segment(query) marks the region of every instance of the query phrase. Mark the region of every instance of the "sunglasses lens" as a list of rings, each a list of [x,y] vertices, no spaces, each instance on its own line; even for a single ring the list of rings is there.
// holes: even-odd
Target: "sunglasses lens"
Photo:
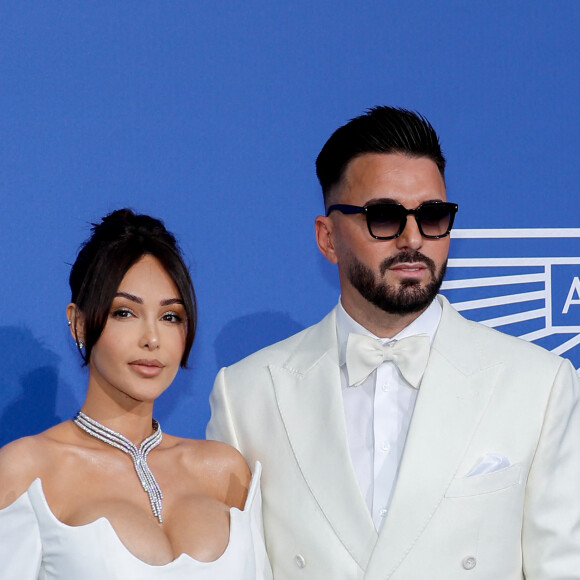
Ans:
[[[389,238],[394,237],[398,234],[401,227],[401,223],[405,216],[405,211],[403,207],[397,204],[388,204],[384,203],[375,205],[367,206],[367,218],[370,229],[373,235],[378,238]]]
[[[419,209],[417,217],[420,223],[424,235],[436,237],[443,236],[448,233],[450,227],[452,216],[452,205],[445,203],[429,203],[424,205]]]

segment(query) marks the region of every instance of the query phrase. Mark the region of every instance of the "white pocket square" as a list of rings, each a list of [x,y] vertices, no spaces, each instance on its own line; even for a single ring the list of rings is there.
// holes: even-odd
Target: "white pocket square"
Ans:
[[[510,462],[507,457],[496,453],[489,453],[484,455],[476,465],[467,473],[466,477],[470,477],[495,472],[510,466]]]

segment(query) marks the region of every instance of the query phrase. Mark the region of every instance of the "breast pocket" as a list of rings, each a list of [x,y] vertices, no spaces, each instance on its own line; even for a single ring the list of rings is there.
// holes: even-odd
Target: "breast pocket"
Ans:
[[[521,464],[515,464],[505,468],[494,472],[470,477],[463,477],[454,479],[445,493],[445,497],[451,498],[458,497],[466,497],[496,492],[520,484],[521,480]]]

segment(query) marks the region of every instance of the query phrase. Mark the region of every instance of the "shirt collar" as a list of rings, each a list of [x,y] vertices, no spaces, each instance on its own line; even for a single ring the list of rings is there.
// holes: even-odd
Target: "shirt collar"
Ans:
[[[378,339],[384,343],[420,334],[427,334],[432,344],[436,332],[441,318],[442,308],[438,299],[434,299],[425,311],[412,322],[393,337],[389,338],[378,337],[356,321],[346,312],[339,297],[336,318],[337,333],[339,352],[339,361],[341,366],[345,363],[346,351],[346,346],[349,334],[354,333],[371,336]]]

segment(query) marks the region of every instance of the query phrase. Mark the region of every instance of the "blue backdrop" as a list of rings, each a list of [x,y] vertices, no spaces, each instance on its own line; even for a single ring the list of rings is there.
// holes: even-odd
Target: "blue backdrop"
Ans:
[[[0,287],[0,439],[1,443],[71,417],[83,401],[86,378],[66,326],[69,267],[92,222],[122,205],[160,217],[179,238],[192,271],[200,308],[199,329],[189,371],[182,371],[155,411],[165,430],[186,436],[202,436],[209,416],[208,395],[218,368],[319,320],[336,302],[339,290],[336,272],[316,251],[312,222],[323,206],[314,171],[315,156],[333,130],[371,105],[391,103],[426,114],[439,132],[448,162],[448,198],[460,204],[446,292],[466,315],[535,341],[580,363],[576,342],[580,328],[580,254],[578,182],[580,3],[574,1],[375,1],[360,3],[338,1],[246,2],[141,1],[59,2],[8,0],[0,6],[0,231],[2,283]]]

